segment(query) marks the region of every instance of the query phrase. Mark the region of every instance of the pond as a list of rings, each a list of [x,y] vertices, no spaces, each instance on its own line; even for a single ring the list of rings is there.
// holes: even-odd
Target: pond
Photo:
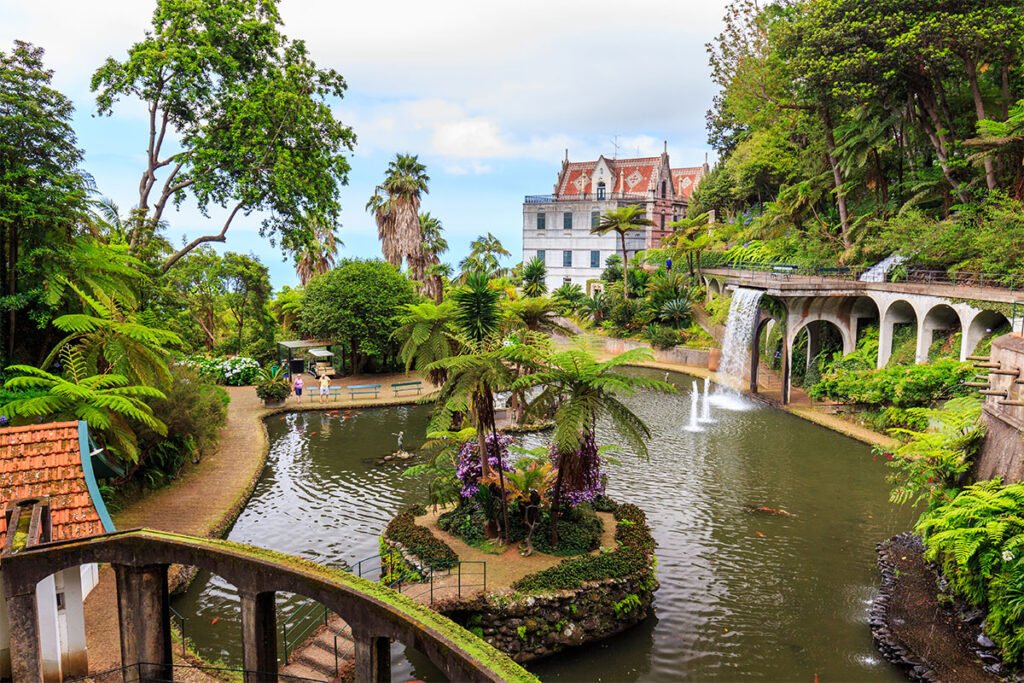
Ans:
[[[899,671],[879,658],[867,624],[869,605],[877,590],[874,544],[911,526],[913,511],[888,504],[885,460],[875,461],[868,446],[785,413],[740,399],[725,402],[733,409],[712,408],[713,421],[698,432],[688,431],[691,377],[669,373],[681,395],[644,394],[629,401],[653,431],[648,461],[622,453],[609,468],[609,493],[618,500],[634,502],[646,510],[658,545],[659,579],[655,617],[612,639],[529,665],[543,681],[814,680],[904,680]],[[298,554],[330,564],[357,561],[377,553],[378,536],[390,517],[406,504],[423,501],[423,483],[400,476],[405,464],[378,465],[381,457],[395,449],[400,430],[407,449],[419,447],[430,412],[424,406],[285,415],[268,420],[271,448],[266,470],[228,538]],[[237,666],[240,660],[237,597],[231,585],[203,574],[173,606],[188,618],[188,629],[204,655]],[[439,680],[436,672],[414,652],[407,657],[395,647],[395,680]],[[281,597],[282,620],[298,607],[297,599]],[[761,506],[785,510],[790,516],[751,511]],[[538,445],[543,437],[533,434],[525,445]],[[611,442],[611,433],[601,430],[600,442]],[[635,370],[662,377],[662,371]]]

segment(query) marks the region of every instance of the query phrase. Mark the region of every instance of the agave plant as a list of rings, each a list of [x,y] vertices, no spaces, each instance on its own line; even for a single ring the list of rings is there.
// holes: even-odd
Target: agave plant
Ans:
[[[59,353],[64,375],[56,375],[32,366],[24,365],[9,366],[8,370],[21,374],[5,382],[4,388],[18,392],[33,392],[34,395],[17,398],[0,407],[0,413],[15,422],[32,420],[41,417],[84,420],[99,433],[110,450],[123,459],[132,462],[138,462],[137,438],[131,424],[138,423],[163,436],[167,432],[165,424],[155,417],[152,409],[143,399],[164,399],[165,395],[155,388],[142,385],[131,385],[123,374],[91,374],[81,351],[77,347],[64,346]]]

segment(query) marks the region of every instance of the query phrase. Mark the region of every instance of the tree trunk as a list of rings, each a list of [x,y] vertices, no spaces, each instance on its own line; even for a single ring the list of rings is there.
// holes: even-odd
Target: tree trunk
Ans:
[[[977,66],[973,58],[969,55],[964,55],[963,57],[969,80],[972,95],[974,103],[977,120],[980,121],[987,118],[984,103],[980,89],[977,71]],[[997,186],[993,160],[990,156],[984,156],[983,161],[986,178],[986,184],[989,190],[994,190]]]
[[[931,142],[944,175],[951,188],[961,202],[966,203],[968,199],[953,174],[952,168],[949,163],[945,137],[941,131],[942,123],[933,94],[925,92],[919,92],[917,96],[917,104],[920,111],[918,118],[922,128]]]
[[[16,293],[17,283],[17,229],[16,225],[11,225],[8,234],[8,262],[6,295],[13,300]],[[7,347],[7,362],[13,362],[14,353],[16,334],[16,310],[13,306],[8,312]]]
[[[491,414],[491,428],[497,453],[498,461],[498,465],[499,483],[501,491],[501,507],[503,523],[503,539],[506,544],[510,542],[508,510],[507,505],[507,496],[505,482],[504,472],[495,419],[494,418],[494,412],[492,409]]]
[[[487,419],[484,414],[483,399],[482,395],[478,392],[474,397],[473,401],[476,414],[476,423],[478,446],[478,450],[481,463],[481,478],[486,479],[490,474],[490,470],[488,454],[486,444],[486,433]]]
[[[619,232],[621,243],[623,260],[624,296],[625,299],[630,299],[628,273],[628,264],[626,244],[626,235],[625,231]]]
[[[558,541],[558,526],[563,478],[563,468],[559,467],[557,471],[551,507],[551,519],[550,542],[553,547],[557,547]],[[560,465],[564,455],[558,459]]]
[[[836,192],[836,201],[840,219],[842,241],[845,248],[849,249],[852,245],[850,239],[850,221],[844,187],[844,181],[841,168],[835,155],[836,145],[834,136],[833,123],[829,108],[826,106],[821,109],[821,114],[825,132],[827,162],[831,168]]]

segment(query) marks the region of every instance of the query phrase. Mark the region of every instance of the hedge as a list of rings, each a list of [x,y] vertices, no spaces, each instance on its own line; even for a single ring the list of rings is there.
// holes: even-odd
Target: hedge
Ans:
[[[618,523],[615,536],[619,546],[616,550],[596,555],[568,559],[553,567],[527,576],[512,584],[515,590],[526,592],[542,592],[580,588],[585,582],[624,577],[649,571],[656,543],[647,524],[645,512],[635,505],[623,504],[614,509],[614,516]]]
[[[455,565],[459,559],[456,553],[445,543],[437,538],[427,529],[415,524],[415,516],[422,508],[413,507],[403,511],[393,518],[385,530],[385,536],[388,540],[398,543],[411,553],[415,554],[427,567],[444,569]]]

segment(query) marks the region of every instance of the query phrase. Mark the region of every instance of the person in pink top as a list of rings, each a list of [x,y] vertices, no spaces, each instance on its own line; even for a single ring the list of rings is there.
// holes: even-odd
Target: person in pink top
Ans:
[[[301,398],[303,387],[303,381],[301,375],[296,375],[293,386],[295,394],[297,397]]]

